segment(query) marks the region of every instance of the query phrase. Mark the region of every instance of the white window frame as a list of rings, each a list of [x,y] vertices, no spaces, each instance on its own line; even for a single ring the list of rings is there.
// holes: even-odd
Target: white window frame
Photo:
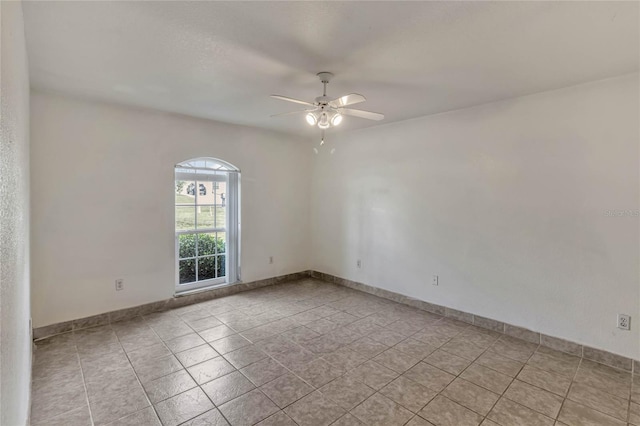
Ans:
[[[214,158],[196,158],[179,163],[175,167],[174,184],[177,180],[202,182],[207,181],[227,183],[226,206],[226,221],[225,228],[199,228],[192,230],[175,230],[176,217],[174,208],[175,256],[175,291],[176,295],[212,288],[236,284],[240,282],[240,170],[228,163]],[[226,231],[225,262],[225,276],[190,283],[180,284],[179,269],[179,235],[219,232]],[[196,225],[197,223],[197,207],[196,209]],[[194,190],[198,191],[198,184]]]

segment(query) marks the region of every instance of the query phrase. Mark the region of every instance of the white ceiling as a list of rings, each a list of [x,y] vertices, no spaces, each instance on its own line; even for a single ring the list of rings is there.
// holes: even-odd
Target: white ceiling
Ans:
[[[24,2],[27,44],[32,87],[92,98],[300,134],[314,134],[301,116],[272,118],[268,115],[297,109],[296,105],[268,98],[273,93],[309,100],[321,94],[321,85],[315,75],[318,71],[333,71],[336,76],[327,91],[331,97],[357,91],[369,99],[358,107],[384,113],[387,123],[639,71],[639,2],[222,2]],[[351,129],[380,124],[348,116],[343,126]]]

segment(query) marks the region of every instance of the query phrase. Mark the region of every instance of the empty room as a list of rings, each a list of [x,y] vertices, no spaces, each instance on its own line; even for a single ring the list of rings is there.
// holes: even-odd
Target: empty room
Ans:
[[[0,82],[0,426],[35,426],[640,426],[640,1],[56,1],[2,0]]]

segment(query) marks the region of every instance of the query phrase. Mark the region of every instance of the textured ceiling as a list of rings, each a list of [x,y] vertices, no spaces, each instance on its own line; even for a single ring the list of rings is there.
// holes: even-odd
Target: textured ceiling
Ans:
[[[639,57],[639,2],[174,2],[30,2],[23,3],[32,87],[91,98],[159,109],[183,114],[301,134],[314,134],[301,116],[270,118],[271,114],[297,109],[296,105],[268,98],[273,93],[309,100],[322,93],[315,72],[329,70],[337,75],[328,87],[329,96],[355,92],[365,95],[369,100],[358,107],[384,113],[387,119],[376,123],[349,116],[341,126],[352,129],[416,117],[638,71]]]

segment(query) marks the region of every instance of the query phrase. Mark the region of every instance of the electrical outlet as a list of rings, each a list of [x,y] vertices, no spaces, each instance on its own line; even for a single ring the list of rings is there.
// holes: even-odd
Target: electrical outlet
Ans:
[[[623,314],[618,314],[618,328],[624,330],[630,330],[630,324],[631,318],[629,315]]]
[[[273,264],[274,263],[274,259],[273,256],[270,256],[269,259],[269,264]]]
[[[115,287],[116,291],[120,291],[124,289],[124,280],[122,279],[116,279],[115,283]]]
[[[439,285],[438,279],[438,275],[433,275],[432,278],[432,285],[437,286]]]
[[[357,264],[356,264],[358,269],[361,269],[362,267],[362,263],[360,259],[357,260]]]

